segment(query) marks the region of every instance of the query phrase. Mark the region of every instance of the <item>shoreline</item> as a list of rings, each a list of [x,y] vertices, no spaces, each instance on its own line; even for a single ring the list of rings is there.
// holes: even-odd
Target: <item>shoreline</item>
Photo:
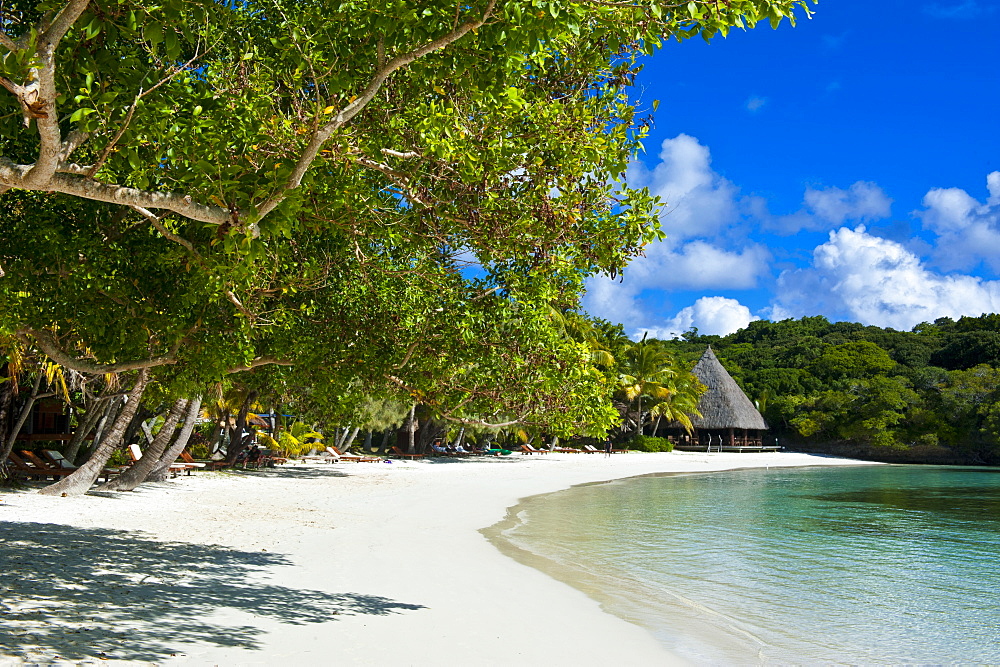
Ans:
[[[77,499],[50,498],[31,493],[0,493],[4,552],[19,555],[7,567],[19,588],[6,592],[8,629],[0,631],[0,656],[0,665],[24,662],[232,664],[323,664],[335,660],[349,664],[411,665],[450,661],[468,664],[649,662],[682,665],[645,629],[602,611],[600,603],[574,588],[505,555],[484,536],[523,499],[580,485],[651,474],[708,472],[749,467],[872,464],[797,453],[721,454],[675,453],[599,455],[565,454],[364,464],[309,464],[282,467],[259,473],[202,473],[108,497],[90,495]]]

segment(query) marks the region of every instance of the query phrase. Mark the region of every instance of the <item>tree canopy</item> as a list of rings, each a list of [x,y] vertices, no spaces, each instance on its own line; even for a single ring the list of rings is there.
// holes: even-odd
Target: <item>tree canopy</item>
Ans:
[[[666,43],[808,14],[806,0],[751,0],[635,3],[556,0],[399,3],[169,0],[164,3],[70,0],[4,3],[0,18],[0,82],[6,90],[0,122],[0,232],[0,335],[40,350],[62,366],[90,374],[153,369],[155,381],[180,395],[254,368],[253,385],[294,386],[329,404],[346,395],[404,396],[473,421],[523,420],[566,430],[584,423],[609,425],[615,418],[608,399],[613,389],[591,363],[592,348],[563,334],[550,313],[575,308],[585,277],[602,271],[615,275],[650,241],[659,237],[656,199],[623,183],[622,172],[640,147],[646,124],[628,90],[643,57]]]

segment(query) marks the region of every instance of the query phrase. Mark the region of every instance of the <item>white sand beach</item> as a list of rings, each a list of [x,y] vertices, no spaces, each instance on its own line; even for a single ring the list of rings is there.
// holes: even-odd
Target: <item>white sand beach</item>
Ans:
[[[519,499],[580,484],[654,473],[711,471],[746,467],[856,464],[860,462],[798,454],[674,454],[556,454],[485,459],[291,465],[261,472],[196,474],[109,497],[51,498],[28,492],[0,492],[0,663],[97,663],[241,665],[431,665],[538,665],[679,664],[643,629],[603,612],[598,603],[575,589],[502,555],[479,531],[500,521]]]

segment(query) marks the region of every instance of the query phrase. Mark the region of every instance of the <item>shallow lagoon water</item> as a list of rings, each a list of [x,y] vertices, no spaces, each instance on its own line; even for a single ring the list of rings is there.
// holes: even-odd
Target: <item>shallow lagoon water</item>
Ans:
[[[492,533],[499,546],[515,557],[589,593],[610,612],[648,628],[671,652],[700,664],[885,664],[1000,663],[1000,469],[873,465],[867,466],[741,470],[717,473],[641,477],[581,487],[524,500]]]

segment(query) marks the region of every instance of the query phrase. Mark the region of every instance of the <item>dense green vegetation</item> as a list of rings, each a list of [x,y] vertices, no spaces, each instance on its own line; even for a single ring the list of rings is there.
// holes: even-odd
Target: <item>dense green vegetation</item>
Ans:
[[[810,0],[595,2],[590,0],[346,1],[253,0],[234,4],[197,0],[11,0],[0,15],[0,239],[0,465],[16,436],[26,403],[13,390],[36,381],[50,364],[40,393],[54,393],[53,380],[63,377],[62,399],[103,438],[80,469],[45,492],[82,494],[117,450],[154,414],[168,412],[189,426],[199,406],[237,391],[243,398],[231,415],[230,459],[240,450],[251,405],[259,403],[356,432],[373,424],[362,405],[401,404],[412,450],[418,422],[519,427],[556,436],[609,428],[619,420],[611,401],[619,378],[596,360],[601,350],[566,329],[563,313],[574,313],[588,276],[617,273],[650,242],[660,238],[657,198],[624,182],[624,170],[642,147],[655,101],[635,103],[632,85],[644,57],[667,44],[808,16]],[[647,392],[670,383],[656,374],[635,376],[626,394],[641,414]]]
[[[919,325],[909,332],[813,317],[777,322],[757,321],[730,336],[704,336],[692,331],[679,340],[664,342],[680,357],[692,364],[709,344],[785,443],[809,447],[830,447],[888,459],[1000,463],[1000,315],[990,314],[979,317],[945,318]]]

